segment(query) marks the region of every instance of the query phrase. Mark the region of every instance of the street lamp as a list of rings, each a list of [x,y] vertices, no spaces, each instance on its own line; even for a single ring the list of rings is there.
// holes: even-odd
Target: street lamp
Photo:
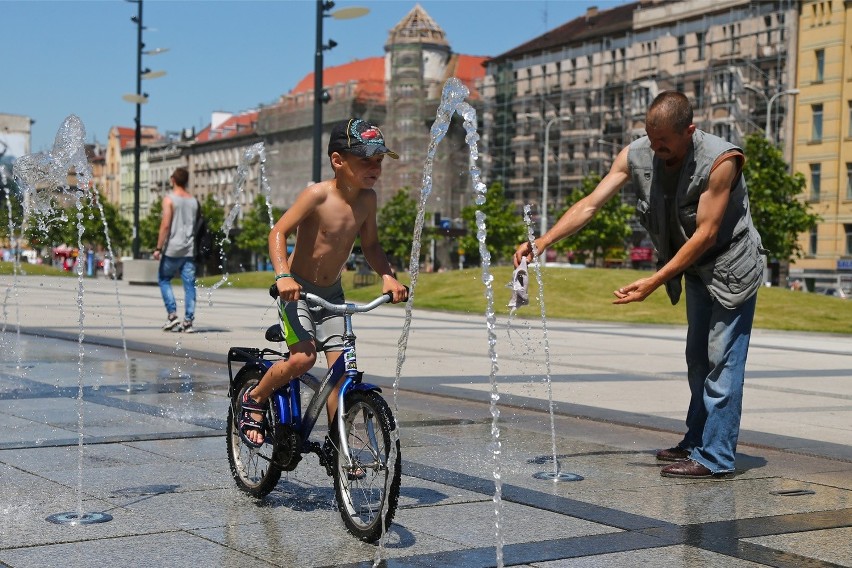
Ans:
[[[547,230],[547,222],[548,212],[547,208],[548,196],[548,181],[549,131],[551,126],[558,121],[572,121],[573,117],[562,117],[558,116],[551,119],[546,123],[545,130],[543,156],[543,171],[542,194],[541,208],[540,229],[540,236],[545,234]]]
[[[758,94],[763,97],[766,104],[766,115],[764,133],[765,131],[765,138],[772,143],[773,139],[771,133],[771,111],[772,105],[779,96],[786,95],[795,95],[799,93],[799,89],[794,88],[783,90],[768,98],[764,91],[757,88],[751,85],[743,85],[744,88]]]
[[[782,91],[770,97],[767,104],[766,119],[766,126],[765,131],[767,140],[774,142],[770,132],[771,128],[771,111],[772,105],[777,98],[783,95],[795,95],[799,93],[799,89],[794,88]]]
[[[318,183],[321,179],[322,139],[322,105],[331,100],[328,94],[323,88],[323,52],[333,48],[338,44],[330,38],[328,44],[323,44],[323,19],[328,16],[338,19],[350,19],[360,17],[369,13],[369,9],[362,7],[350,7],[328,13],[336,4],[331,0],[317,0],[316,11],[316,38],[314,84],[314,113],[313,136],[313,169],[312,173],[313,181]]]
[[[139,232],[141,157],[141,105],[148,102],[148,94],[142,92],[141,83],[142,79],[151,79],[165,76],[166,71],[153,71],[147,68],[142,69],[142,55],[155,55],[168,51],[168,48],[158,48],[148,51],[143,51],[144,47],[142,36],[143,28],[143,0],[126,0],[129,2],[138,4],[138,14],[130,18],[137,26],[137,58],[136,90],[135,94],[125,94],[123,100],[136,104],[135,129],[135,142],[134,155],[135,159],[134,172],[133,226],[132,252],[134,259],[138,259],[140,255],[140,236]]]

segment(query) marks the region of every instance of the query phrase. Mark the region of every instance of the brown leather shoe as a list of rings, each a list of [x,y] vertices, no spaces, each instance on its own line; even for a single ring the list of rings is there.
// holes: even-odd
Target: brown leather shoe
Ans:
[[[687,478],[707,478],[714,477],[710,469],[693,460],[689,459],[684,461],[679,462],[663,467],[660,472],[662,477]]]
[[[678,446],[667,449],[659,450],[656,454],[656,459],[662,461],[676,462],[685,460],[689,458],[690,452]]]

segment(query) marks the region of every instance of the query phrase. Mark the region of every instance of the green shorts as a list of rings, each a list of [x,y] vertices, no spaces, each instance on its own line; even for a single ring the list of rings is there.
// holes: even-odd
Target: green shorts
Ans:
[[[317,306],[310,306],[305,300],[299,300],[295,302],[285,302],[279,301],[279,310],[286,343],[288,347],[305,340],[314,340],[317,352],[334,351],[342,351],[343,347],[344,319],[342,315],[332,313]],[[304,292],[316,295],[333,304],[340,304],[345,302],[344,294],[340,280],[328,287],[320,287],[295,275],[293,277],[302,287]]]

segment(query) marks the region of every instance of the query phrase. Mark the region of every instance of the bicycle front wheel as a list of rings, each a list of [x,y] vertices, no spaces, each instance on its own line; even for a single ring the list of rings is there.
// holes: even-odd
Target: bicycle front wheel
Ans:
[[[400,447],[398,439],[392,442],[392,433],[396,428],[393,416],[386,402],[378,393],[357,391],[347,396],[343,435],[347,439],[352,461],[350,465],[340,451],[334,451],[334,471],[335,491],[338,507],[346,527],[353,535],[366,542],[375,542],[390,525],[397,507],[400,487]]]
[[[265,436],[269,439],[262,447],[254,449],[245,444],[240,437],[237,421],[243,393],[253,388],[259,381],[262,375],[259,371],[253,370],[245,373],[243,377],[238,377],[238,384],[231,402],[228,414],[227,451],[231,473],[238,487],[247,493],[255,497],[263,497],[274,489],[280,478],[282,469],[273,459],[275,447],[272,429],[266,427]],[[266,421],[269,425],[274,419],[271,413],[267,411]]]

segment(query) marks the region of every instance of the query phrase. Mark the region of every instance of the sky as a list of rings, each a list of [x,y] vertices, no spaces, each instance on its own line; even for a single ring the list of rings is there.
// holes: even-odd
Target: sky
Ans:
[[[161,133],[195,127],[197,132],[209,124],[214,111],[239,113],[273,103],[313,70],[316,39],[316,2],[311,0],[143,0],[144,49],[168,48],[168,52],[143,56],[142,68],[167,71],[164,77],[142,81],[142,91],[149,94],[149,102],[142,106],[142,125],[157,127]],[[111,126],[134,127],[135,105],[121,98],[136,91],[136,24],[130,20],[138,11],[137,3],[114,0],[7,0],[0,2],[2,65],[0,88],[0,113],[23,115],[33,118],[31,152],[50,151],[57,131],[68,115],[78,115],[86,129],[86,142],[106,142]],[[622,4],[626,0],[420,0],[420,4],[444,31],[454,53],[495,57],[584,13],[591,5],[603,10]],[[325,68],[383,54],[389,31],[415,6],[415,0],[337,0],[331,12],[357,6],[369,8],[369,14],[356,19],[324,18],[324,42],[333,39],[339,45],[324,53]]]

